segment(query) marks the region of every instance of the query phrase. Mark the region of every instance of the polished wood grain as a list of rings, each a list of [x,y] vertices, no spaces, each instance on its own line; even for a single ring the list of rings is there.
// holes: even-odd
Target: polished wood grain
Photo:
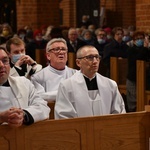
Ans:
[[[74,119],[54,120],[48,120],[44,121],[28,126],[23,126],[16,129],[10,128],[6,125],[0,125],[0,149],[5,150],[149,150],[150,122],[150,112],[142,111],[144,112],[128,113],[129,114],[110,115],[94,117],[78,118]]]

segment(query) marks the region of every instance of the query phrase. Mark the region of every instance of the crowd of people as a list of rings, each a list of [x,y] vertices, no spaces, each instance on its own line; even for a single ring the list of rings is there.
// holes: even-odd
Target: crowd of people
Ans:
[[[52,25],[48,26],[44,25],[34,31],[31,26],[26,26],[18,30],[17,33],[13,33],[11,26],[6,23],[0,25],[0,92],[2,93],[0,96],[0,123],[8,123],[9,125],[18,127],[24,124],[28,125],[41,120],[48,119],[50,111],[46,103],[51,100],[55,100],[55,119],[81,117],[132,112],[136,111],[136,60],[150,61],[150,41],[148,33],[141,31],[136,31],[134,27],[125,28],[119,27],[109,28],[111,27],[102,27],[96,28],[93,23],[87,22],[86,16],[83,20],[79,28],[72,27],[68,28],[56,27]],[[118,89],[116,82],[110,79],[110,57],[126,58],[128,60],[127,83],[127,93],[126,97],[127,101],[127,107],[125,107],[124,101]],[[36,60],[35,51],[37,49],[46,50],[47,66],[43,67],[41,64],[37,64]],[[67,66],[68,52],[76,53],[76,64],[78,68],[70,68]],[[102,64],[106,67],[106,71],[102,74],[98,72]],[[150,80],[150,75],[147,75],[147,80]],[[6,92],[12,96],[7,96]]]

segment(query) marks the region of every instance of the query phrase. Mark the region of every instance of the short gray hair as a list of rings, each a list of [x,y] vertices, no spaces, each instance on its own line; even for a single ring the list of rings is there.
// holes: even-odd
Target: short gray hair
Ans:
[[[58,42],[63,42],[67,47],[67,44],[65,40],[66,39],[60,38],[54,38],[52,39],[47,43],[46,47],[46,51],[47,53],[50,49],[50,47],[53,43]]]
[[[90,45],[85,45],[81,47],[77,50],[76,57],[77,59],[81,57],[83,57],[83,52],[82,51],[87,48],[94,48],[98,51],[94,46]]]

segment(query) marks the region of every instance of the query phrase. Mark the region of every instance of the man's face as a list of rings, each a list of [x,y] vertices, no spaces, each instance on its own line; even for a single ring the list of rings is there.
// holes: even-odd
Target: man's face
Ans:
[[[80,68],[82,73],[86,75],[87,77],[92,78],[98,70],[100,61],[100,59],[98,51],[97,52],[96,48],[92,47],[88,48],[84,48],[83,52],[82,50],[82,55],[81,59],[78,59],[76,60],[77,64]]]
[[[68,52],[67,47],[63,42],[56,42],[52,44],[50,48],[49,52],[47,52],[47,58],[50,62],[50,65],[54,68],[59,70],[63,70],[65,67],[67,60],[67,50]]]
[[[11,51],[10,49],[10,58],[12,59],[13,54],[14,55],[21,54],[25,54],[25,46],[23,44],[19,45],[17,45],[11,44],[10,47]]]
[[[0,85],[4,84],[7,80],[9,75],[10,67],[9,62],[9,58],[5,51],[1,49],[0,50]]]
[[[78,34],[76,30],[74,29],[72,30],[70,30],[68,34],[68,36],[69,40],[73,42],[76,41],[76,40],[78,36]]]
[[[106,39],[106,33],[103,31],[99,31],[97,35],[97,39]]]
[[[119,42],[121,42],[123,37],[123,32],[120,30],[119,30],[115,33],[114,38],[115,40]]]
[[[86,32],[83,37],[85,40],[89,40],[93,37],[92,36],[91,32]]]

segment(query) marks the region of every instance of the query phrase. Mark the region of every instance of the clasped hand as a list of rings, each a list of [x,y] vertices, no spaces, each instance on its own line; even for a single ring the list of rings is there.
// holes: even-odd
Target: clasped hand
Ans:
[[[8,110],[0,113],[0,117],[1,123],[7,122],[8,124],[9,125],[13,127],[18,127],[22,125],[23,123],[24,117],[24,113],[22,109],[18,108],[15,108],[13,107]]]
[[[26,55],[22,55],[19,60],[15,63],[15,66],[19,66],[19,68],[22,64],[26,64],[30,65],[34,63],[35,62],[30,56]]]

